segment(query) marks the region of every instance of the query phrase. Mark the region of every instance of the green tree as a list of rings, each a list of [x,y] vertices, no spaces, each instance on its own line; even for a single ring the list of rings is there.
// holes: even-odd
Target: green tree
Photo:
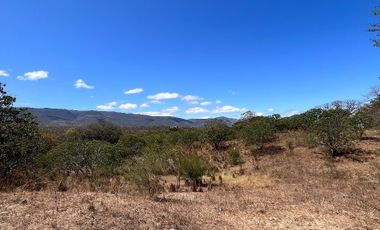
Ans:
[[[363,121],[360,114],[353,114],[347,109],[336,108],[336,109],[323,110],[318,120],[316,120],[312,127],[312,133],[320,144],[328,148],[329,152],[332,156],[336,156],[348,153],[348,152],[354,141],[360,138],[364,128]]]
[[[365,119],[367,126],[372,126],[378,128],[380,127],[380,87],[375,87],[370,90],[370,92],[368,96],[368,103],[363,106],[360,111],[360,112],[363,116]]]
[[[274,119],[271,117],[255,117],[249,121],[243,126],[241,134],[243,139],[245,140],[247,144],[254,144],[258,145],[261,150],[263,149],[265,144],[273,141],[274,140],[276,131],[275,126]]]
[[[205,128],[205,132],[207,140],[211,143],[216,150],[219,150],[223,148],[223,143],[228,140],[231,134],[231,130],[230,129],[226,124],[221,121],[214,121],[207,124],[206,124]]]
[[[6,86],[0,83],[0,173],[4,178],[8,178],[15,169],[25,168],[32,163],[35,157],[39,152],[39,140],[40,142],[38,125],[33,116],[25,109],[20,109],[13,106],[17,98],[8,95],[4,88]]]
[[[85,176],[90,177],[96,174],[110,174],[113,168],[117,167],[120,163],[115,156],[116,152],[115,152],[112,144],[102,141],[76,141],[72,142],[65,142],[53,148],[49,153],[42,157],[40,165],[49,170],[56,168],[67,174],[74,173],[78,176]]]

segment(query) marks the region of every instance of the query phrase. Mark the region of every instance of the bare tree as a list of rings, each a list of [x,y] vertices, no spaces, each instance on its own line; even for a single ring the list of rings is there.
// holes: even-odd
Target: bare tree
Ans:
[[[380,47],[380,23],[374,23],[372,24],[371,25],[369,31],[370,32],[375,34],[375,38],[373,39],[372,40],[375,47]],[[373,10],[373,15],[376,17],[380,17],[380,5]]]

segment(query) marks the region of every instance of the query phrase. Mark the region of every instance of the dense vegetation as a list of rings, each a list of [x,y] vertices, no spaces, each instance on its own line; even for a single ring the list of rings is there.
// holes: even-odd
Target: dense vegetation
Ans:
[[[37,156],[40,150],[40,143],[39,141],[40,137],[38,131],[38,125],[30,114],[26,110],[14,108],[13,104],[16,100],[14,97],[8,96],[2,84],[0,82],[0,173],[4,179],[8,180],[11,174],[15,172],[18,169],[26,168]]]
[[[154,194],[161,189],[163,176],[172,175],[178,179],[172,190],[179,189],[181,180],[186,180],[196,192],[202,185],[202,176],[207,175],[213,177],[216,171],[222,167],[238,165],[243,163],[238,145],[243,144],[256,153],[264,153],[266,147],[270,147],[280,133],[295,132],[302,132],[308,139],[311,147],[319,146],[325,148],[328,155],[334,157],[352,153],[354,149],[354,142],[362,138],[365,129],[379,124],[378,117],[373,115],[379,112],[379,95],[375,93],[365,105],[354,101],[336,102],[289,117],[283,117],[279,115],[265,116],[256,116],[250,112],[244,114],[241,119],[231,127],[219,121],[208,123],[204,128],[159,128],[144,130],[134,130],[122,129],[112,124],[106,123],[96,124],[83,127],[56,130],[39,128],[33,117],[26,110],[13,107],[16,98],[7,95],[4,85],[0,84],[0,170],[2,177],[1,186],[5,187],[12,185],[20,185],[31,179],[41,179],[57,181],[67,177],[87,178],[94,181],[100,178],[123,178],[136,185]],[[291,151],[294,147],[294,143],[290,142],[286,144]],[[208,151],[208,155],[204,155],[204,149]]]

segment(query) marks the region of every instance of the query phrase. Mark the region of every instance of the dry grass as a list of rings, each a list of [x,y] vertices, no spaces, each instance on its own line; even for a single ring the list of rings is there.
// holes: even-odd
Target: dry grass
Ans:
[[[141,194],[132,194],[130,189],[117,189],[125,184],[121,181],[113,182],[113,189],[96,189],[92,192],[86,192],[86,186],[71,189],[67,192],[55,192],[54,186],[42,192],[26,192],[22,190],[12,193],[0,193],[0,229],[380,229],[380,157],[373,154],[366,156],[364,161],[357,161],[350,158],[330,159],[318,149],[309,149],[303,145],[297,144],[293,151],[282,151],[278,153],[253,157],[251,152],[242,149],[245,164],[222,171],[223,185],[215,185],[211,190],[205,189],[203,193],[182,192],[174,193],[163,192],[157,199],[151,199]],[[369,133],[373,138],[368,138],[357,144],[363,149],[370,150],[380,149],[379,134]],[[284,147],[287,139],[282,137],[275,145]],[[301,136],[286,137],[293,138],[296,143],[302,143]],[[167,176],[167,184],[175,179]],[[70,185],[75,188],[73,180]]]

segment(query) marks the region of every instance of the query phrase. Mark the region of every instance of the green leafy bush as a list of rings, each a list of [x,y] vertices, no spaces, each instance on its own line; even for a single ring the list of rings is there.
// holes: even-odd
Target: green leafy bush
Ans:
[[[193,182],[194,187],[199,186],[200,184],[200,180],[206,173],[210,168],[210,164],[207,162],[202,158],[198,156],[193,154],[188,154],[190,155],[183,155],[181,159],[180,160],[180,166],[181,174],[185,177]]]
[[[142,155],[143,149],[146,145],[147,144],[145,140],[141,137],[136,135],[130,134],[123,134],[125,135],[121,136],[117,144],[118,149],[126,156],[137,156]]]
[[[360,138],[364,128],[360,115],[356,114],[352,114],[349,110],[345,109],[330,109],[326,110],[323,110],[319,117],[312,126],[312,133],[315,137],[318,143],[328,148],[329,151],[332,156],[342,155],[348,152],[354,141]]]
[[[231,130],[226,124],[221,121],[215,121],[208,123],[205,127],[205,131],[206,139],[212,144],[215,149],[219,150],[223,148],[223,143],[229,139],[231,135]]]
[[[169,135],[170,143],[174,145],[178,145],[185,146],[189,148],[191,147],[193,143],[198,141],[202,141],[202,136],[201,129],[191,128],[185,128],[183,129],[178,129],[170,131],[168,135]]]
[[[254,117],[245,124],[241,129],[241,134],[242,138],[246,141],[247,144],[254,144],[258,145],[260,149],[264,149],[263,148],[266,143],[272,142],[275,138],[275,135],[276,131],[273,119],[270,117]]]
[[[125,176],[129,181],[133,183],[139,187],[147,189],[152,196],[159,191],[160,187],[161,176],[166,175],[174,171],[172,165],[176,151],[172,149],[163,148],[162,144],[152,143],[147,146],[144,150],[144,152],[141,157],[131,161],[123,167]]]
[[[227,151],[227,154],[232,165],[238,165],[242,163],[243,163],[243,161],[241,157],[240,151],[236,148],[232,148]]]
[[[88,177],[101,174],[110,174],[113,168],[118,166],[121,162],[115,155],[115,150],[113,145],[103,141],[76,141],[74,142],[65,142],[55,147],[47,154],[40,158],[40,162],[41,166],[49,170],[56,168],[67,174],[74,173],[78,176],[79,175]]]
[[[66,131],[66,139],[67,141],[90,140],[94,140],[105,141],[113,144],[117,143],[119,139],[122,135],[123,134],[121,128],[112,124],[112,123],[103,122],[98,124],[93,124],[86,127],[74,129],[73,128]]]
[[[5,86],[0,83],[0,173],[1,177],[7,179],[17,169],[19,170],[28,168],[33,163],[35,158],[40,153],[40,138],[38,125],[33,116],[26,110],[12,107],[16,100],[14,97],[8,96],[4,88]]]

